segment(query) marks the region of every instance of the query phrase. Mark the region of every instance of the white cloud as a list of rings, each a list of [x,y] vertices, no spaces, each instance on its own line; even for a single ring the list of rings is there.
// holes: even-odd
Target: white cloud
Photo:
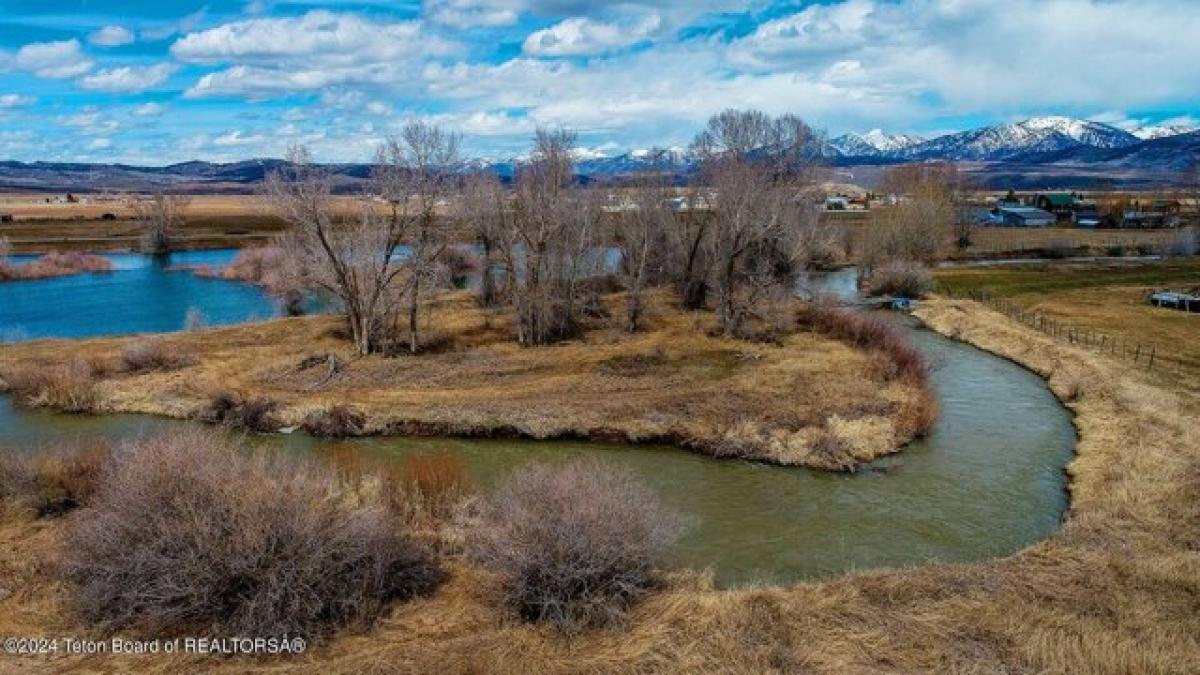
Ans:
[[[423,0],[422,6],[425,17],[431,22],[463,29],[475,27],[493,27],[508,26],[516,23],[518,19],[518,12],[506,2],[493,0]]]
[[[231,23],[180,38],[171,48],[171,54],[181,61],[208,65],[230,63],[230,68],[204,75],[186,94],[190,97],[217,95],[240,95],[248,97],[267,97],[299,91],[312,91],[340,85],[396,83],[415,78],[423,61],[431,57],[448,55],[457,50],[455,45],[424,33],[420,21],[375,22],[356,15],[314,11],[299,17],[253,19]]]
[[[156,117],[161,115],[165,112],[166,108],[162,105],[155,102],[148,102],[133,108],[132,114],[139,117]]]
[[[245,135],[239,130],[235,130],[213,139],[212,144],[219,147],[231,147],[262,144],[266,139],[264,136],[257,134]]]
[[[849,0],[829,5],[812,5],[797,13],[761,24],[750,35],[735,41],[728,53],[732,62],[749,66],[767,66],[780,60],[786,60],[793,65],[798,61],[805,61],[809,57],[843,53],[862,46],[873,39],[868,30],[868,20],[876,9],[873,0]]]
[[[82,51],[80,43],[76,38],[63,41],[35,43],[24,45],[17,53],[14,60],[17,67],[31,72],[38,77],[49,79],[61,79],[77,77],[91,70],[94,64]]]
[[[31,97],[18,94],[5,94],[0,96],[0,109],[9,109],[32,104],[36,102],[36,98]]]
[[[98,150],[110,148],[112,145],[112,139],[102,137],[94,139],[87,145],[87,149],[92,150]]]
[[[93,45],[112,47],[130,44],[135,41],[135,36],[131,31],[120,25],[110,25],[102,28],[94,32],[88,36],[88,41]]]
[[[185,33],[194,29],[204,20],[207,14],[207,8],[201,9],[178,20],[152,28],[141,30],[141,37],[146,40],[156,41],[166,39],[180,33]]]
[[[104,69],[82,78],[79,83],[83,89],[122,93],[132,93],[141,92],[164,83],[177,68],[168,62],[149,66],[132,66]]]
[[[58,117],[58,121],[61,125],[77,129],[81,134],[91,136],[107,136],[116,133],[120,128],[120,124],[94,108],[88,107],[77,113]]]
[[[572,17],[550,27],[532,33],[524,42],[523,51],[527,54],[535,56],[571,56],[594,55],[629,46],[647,39],[661,27],[661,19],[656,13],[636,21],[607,23],[582,17]]]

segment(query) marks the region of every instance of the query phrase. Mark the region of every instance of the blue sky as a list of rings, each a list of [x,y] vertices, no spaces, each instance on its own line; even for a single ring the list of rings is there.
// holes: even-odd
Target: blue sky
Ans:
[[[410,119],[422,118],[461,132],[472,155],[500,157],[521,153],[537,125],[578,129],[583,147],[606,154],[655,145],[685,145],[708,115],[728,107],[756,107],[772,113],[795,112],[832,135],[875,128],[928,135],[1043,114],[1077,115],[1127,127],[1165,122],[1194,124],[1200,106],[1200,2],[1185,0],[853,0],[830,2],[501,0],[291,0],[182,1],[0,0],[0,159],[163,164],[194,159],[225,161],[281,154],[290,143],[305,142],[324,161],[367,161],[380,141]]]

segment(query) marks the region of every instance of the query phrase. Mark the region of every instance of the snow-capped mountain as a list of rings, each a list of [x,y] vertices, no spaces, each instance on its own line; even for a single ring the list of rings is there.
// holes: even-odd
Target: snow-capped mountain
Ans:
[[[1143,140],[1152,140],[1191,133],[1200,130],[1200,127],[1182,124],[1171,124],[1167,125],[1147,126],[1141,126],[1134,129],[1130,132],[1135,136]]]
[[[829,144],[842,156],[894,156],[901,151],[925,141],[923,137],[906,134],[888,134],[879,129],[874,129],[864,134],[850,133],[830,140]]]
[[[1066,117],[1035,117],[1022,122],[997,125],[944,136],[907,148],[900,153],[901,157],[911,159],[936,159],[960,161],[991,161],[1025,159],[1032,156],[1058,152],[1079,147],[1107,149],[1123,148],[1139,143],[1141,139],[1128,132],[1102,123]]]

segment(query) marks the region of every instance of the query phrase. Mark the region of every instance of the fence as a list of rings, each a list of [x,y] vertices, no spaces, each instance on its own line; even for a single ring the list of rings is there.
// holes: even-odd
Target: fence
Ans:
[[[1009,318],[1057,339],[1131,362],[1135,365],[1153,370],[1157,361],[1160,365],[1164,357],[1160,355],[1155,345],[1132,341],[1085,329],[1052,319],[1040,313],[1030,312],[1009,299],[995,297],[982,290],[955,291],[942,289],[938,292],[953,298],[973,300],[1003,314]]]

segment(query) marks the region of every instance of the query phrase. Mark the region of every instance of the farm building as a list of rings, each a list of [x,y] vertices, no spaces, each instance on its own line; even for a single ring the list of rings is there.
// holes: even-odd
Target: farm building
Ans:
[[[1012,227],[1050,227],[1056,224],[1057,218],[1053,213],[1034,207],[1003,206],[996,209],[994,213],[1002,225]]]
[[[1058,221],[1068,222],[1073,220],[1076,203],[1076,196],[1070,193],[1044,193],[1036,196],[1033,202],[1034,207],[1054,214]]]

